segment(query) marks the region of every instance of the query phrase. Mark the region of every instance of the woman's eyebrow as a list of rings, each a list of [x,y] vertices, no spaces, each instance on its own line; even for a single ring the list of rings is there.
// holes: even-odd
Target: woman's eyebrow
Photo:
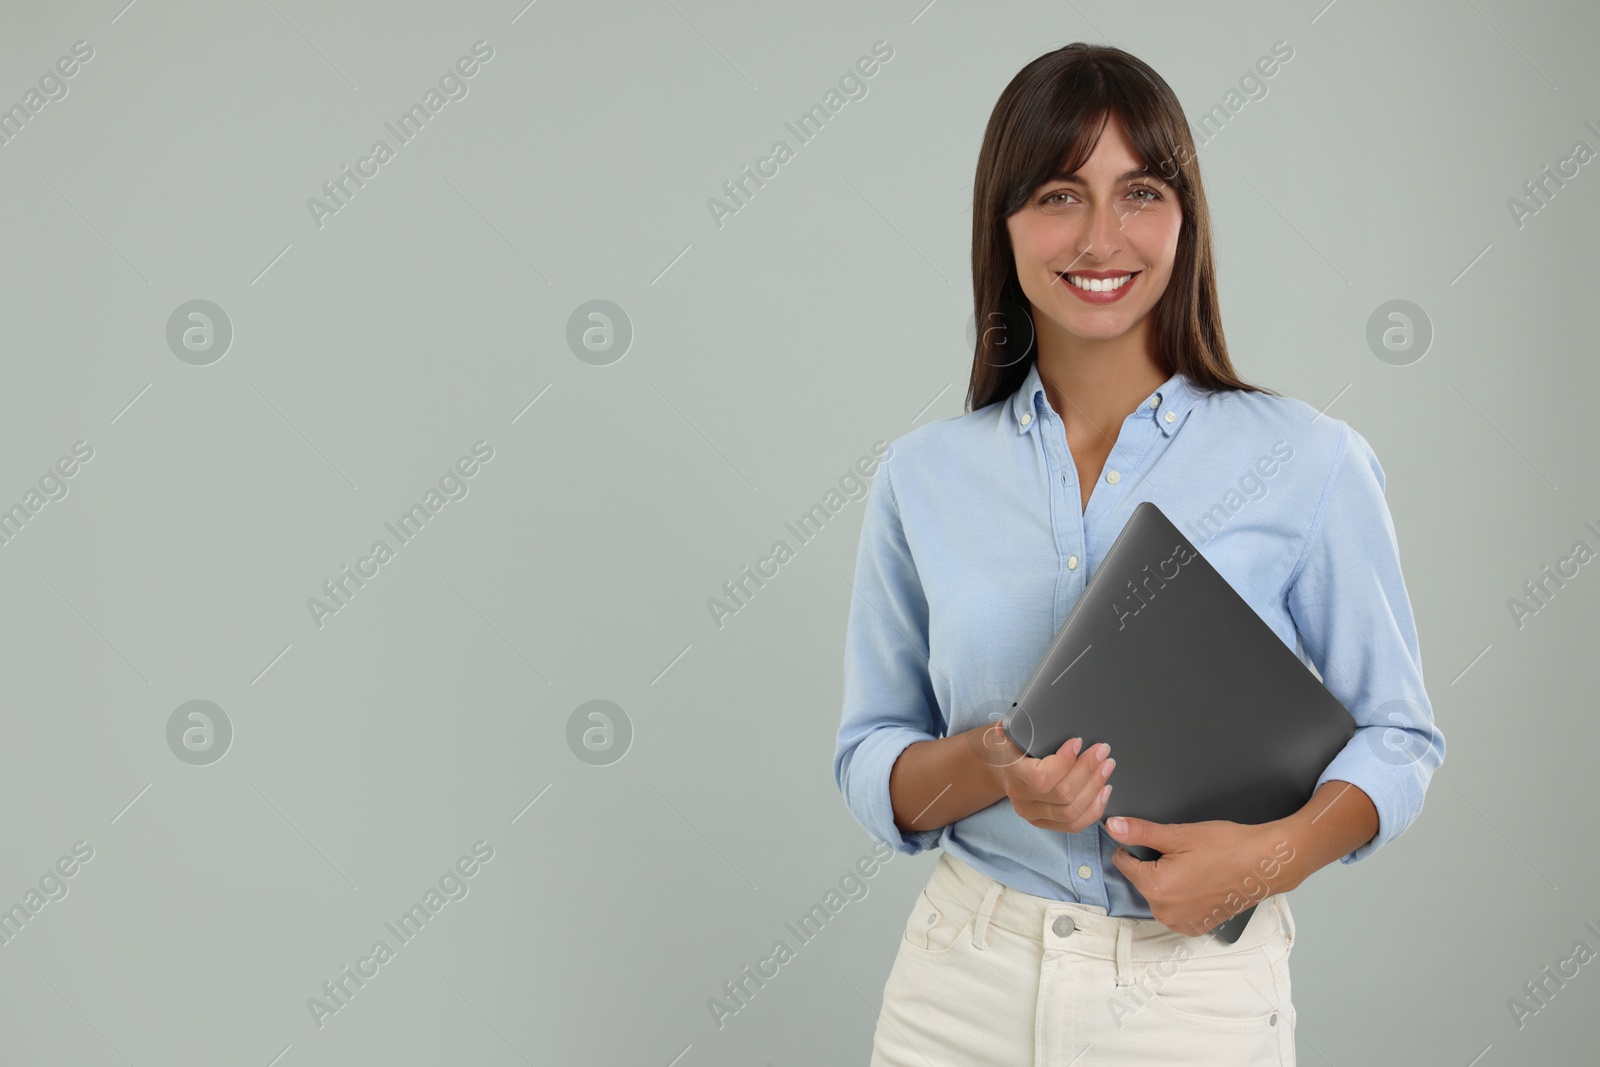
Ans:
[[[1162,180],[1151,172],[1149,166],[1144,166],[1126,171],[1118,177],[1116,181],[1125,181],[1137,177],[1147,177],[1157,181]],[[1084,184],[1079,171],[1074,171],[1070,173],[1059,173],[1051,180],[1073,182]]]

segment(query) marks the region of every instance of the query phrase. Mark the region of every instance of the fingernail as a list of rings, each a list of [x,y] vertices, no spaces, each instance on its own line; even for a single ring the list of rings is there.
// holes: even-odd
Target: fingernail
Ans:
[[[1111,774],[1116,762],[1114,759],[1107,758],[1102,764],[1100,770],[1102,777],[1107,777]]]
[[[1114,817],[1107,820],[1107,827],[1110,832],[1119,836],[1125,834],[1127,828],[1125,819],[1121,817]]]
[[[1072,754],[1075,756],[1080,752],[1083,738],[1079,737],[1073,739],[1069,742]]]

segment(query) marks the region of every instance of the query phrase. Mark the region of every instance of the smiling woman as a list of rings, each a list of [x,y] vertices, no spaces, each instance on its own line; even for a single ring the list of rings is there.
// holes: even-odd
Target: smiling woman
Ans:
[[[1323,866],[1362,860],[1410,826],[1445,752],[1422,681],[1419,648],[1379,462],[1358,431],[1308,404],[1244,382],[1231,365],[1221,323],[1209,214],[1190,127],[1172,89],[1147,64],[1117,48],[1075,43],[1033,59],[1007,85],[988,120],[973,186],[972,270],[976,332],[966,414],[924,423],[899,437],[866,501],[845,642],[843,707],[832,769],[850,810],[872,835],[910,856],[939,845],[939,863],[912,907],[887,981],[870,1063],[875,1067],[951,1063],[1063,1067],[1071,1063],[1293,1065],[1296,1039],[1289,960],[1296,929],[1286,894]],[[1353,738],[1324,769],[1309,802],[1289,817],[1258,825],[1219,820],[1169,824],[1104,815],[1119,772],[1109,746],[1073,739],[1040,759],[1021,753],[988,715],[1014,701],[1135,508],[1149,501],[1171,516],[1205,515],[1217,500],[1236,501],[1201,553],[1322,680],[1357,722]],[[1184,962],[1137,1013],[1114,1010],[1145,967],[1180,957]],[[1223,942],[1209,931],[1259,902],[1236,942]],[[1243,503],[1235,486],[1256,487],[1256,471],[1274,481]]]
[[[1100,341],[1121,337],[1144,320],[1166,289],[1184,216],[1176,191],[1141,162],[1119,115],[1108,111],[1099,149],[1085,165],[1057,173],[1031,194],[1024,208],[1006,219],[1020,287],[1035,307],[1058,309],[1061,315],[1035,316],[1036,325],[1046,333],[1067,331],[1079,337]]]

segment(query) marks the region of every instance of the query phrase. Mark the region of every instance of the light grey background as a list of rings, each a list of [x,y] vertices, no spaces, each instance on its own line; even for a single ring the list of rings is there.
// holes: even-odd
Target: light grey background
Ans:
[[[0,553],[3,586],[0,907],[17,903],[78,840],[95,854],[0,953],[0,1062],[32,1065],[863,1064],[903,920],[937,853],[893,860],[723,1028],[706,1007],[872,848],[830,780],[844,631],[862,505],[853,501],[720,630],[706,606],[878,441],[961,412],[968,371],[970,197],[976,150],[994,99],[1022,64],[1072,39],[1119,44],[1161,71],[1195,123],[1282,39],[1295,55],[1199,152],[1214,215],[1227,339],[1241,373],[1350,421],[1382,461],[1447,761],[1410,833],[1365,863],[1324,869],[1294,892],[1300,1063],[1569,1064],[1593,1062],[1600,962],[1591,963],[1519,1030],[1506,1003],[1600,925],[1595,706],[1600,563],[1591,563],[1520,629],[1506,602],[1600,524],[1595,442],[1598,162],[1589,163],[1519,228],[1507,203],[1580,140],[1600,150],[1593,3],[1444,2],[1025,4],[434,3],[6,3],[0,33],[0,105],[18,101],[80,39],[95,55],[0,153],[0,298],[7,338],[0,412],[0,503],[9,508],[79,439],[95,454]],[[495,457],[321,629],[305,605],[481,439]],[[495,857],[323,1027],[306,1005],[480,839]],[[427,127],[319,229],[306,206],[481,39],[495,54]],[[1395,298],[1416,302],[1435,330],[1423,359],[1391,366],[1366,345],[1368,316]],[[167,347],[168,317],[197,298],[218,304],[235,332],[224,358],[194,367]],[[173,710],[197,698],[222,707],[235,732],[222,760],[191,766],[166,741]],[[568,348],[568,318],[597,298],[620,306],[635,332],[624,358],[596,367]],[[574,710],[597,698],[620,706],[634,731],[624,759],[594,767],[568,745]],[[809,145],[785,130],[881,39],[895,54]],[[796,156],[720,229],[706,204],[782,137]]]

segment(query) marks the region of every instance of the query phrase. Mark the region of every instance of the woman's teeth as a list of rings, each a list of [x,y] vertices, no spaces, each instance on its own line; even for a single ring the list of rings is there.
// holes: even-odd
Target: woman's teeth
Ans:
[[[1102,280],[1098,279],[1084,278],[1068,274],[1060,275],[1069,283],[1081,289],[1097,292],[1104,292],[1118,289],[1129,281],[1134,276],[1130,273],[1119,277]]]

